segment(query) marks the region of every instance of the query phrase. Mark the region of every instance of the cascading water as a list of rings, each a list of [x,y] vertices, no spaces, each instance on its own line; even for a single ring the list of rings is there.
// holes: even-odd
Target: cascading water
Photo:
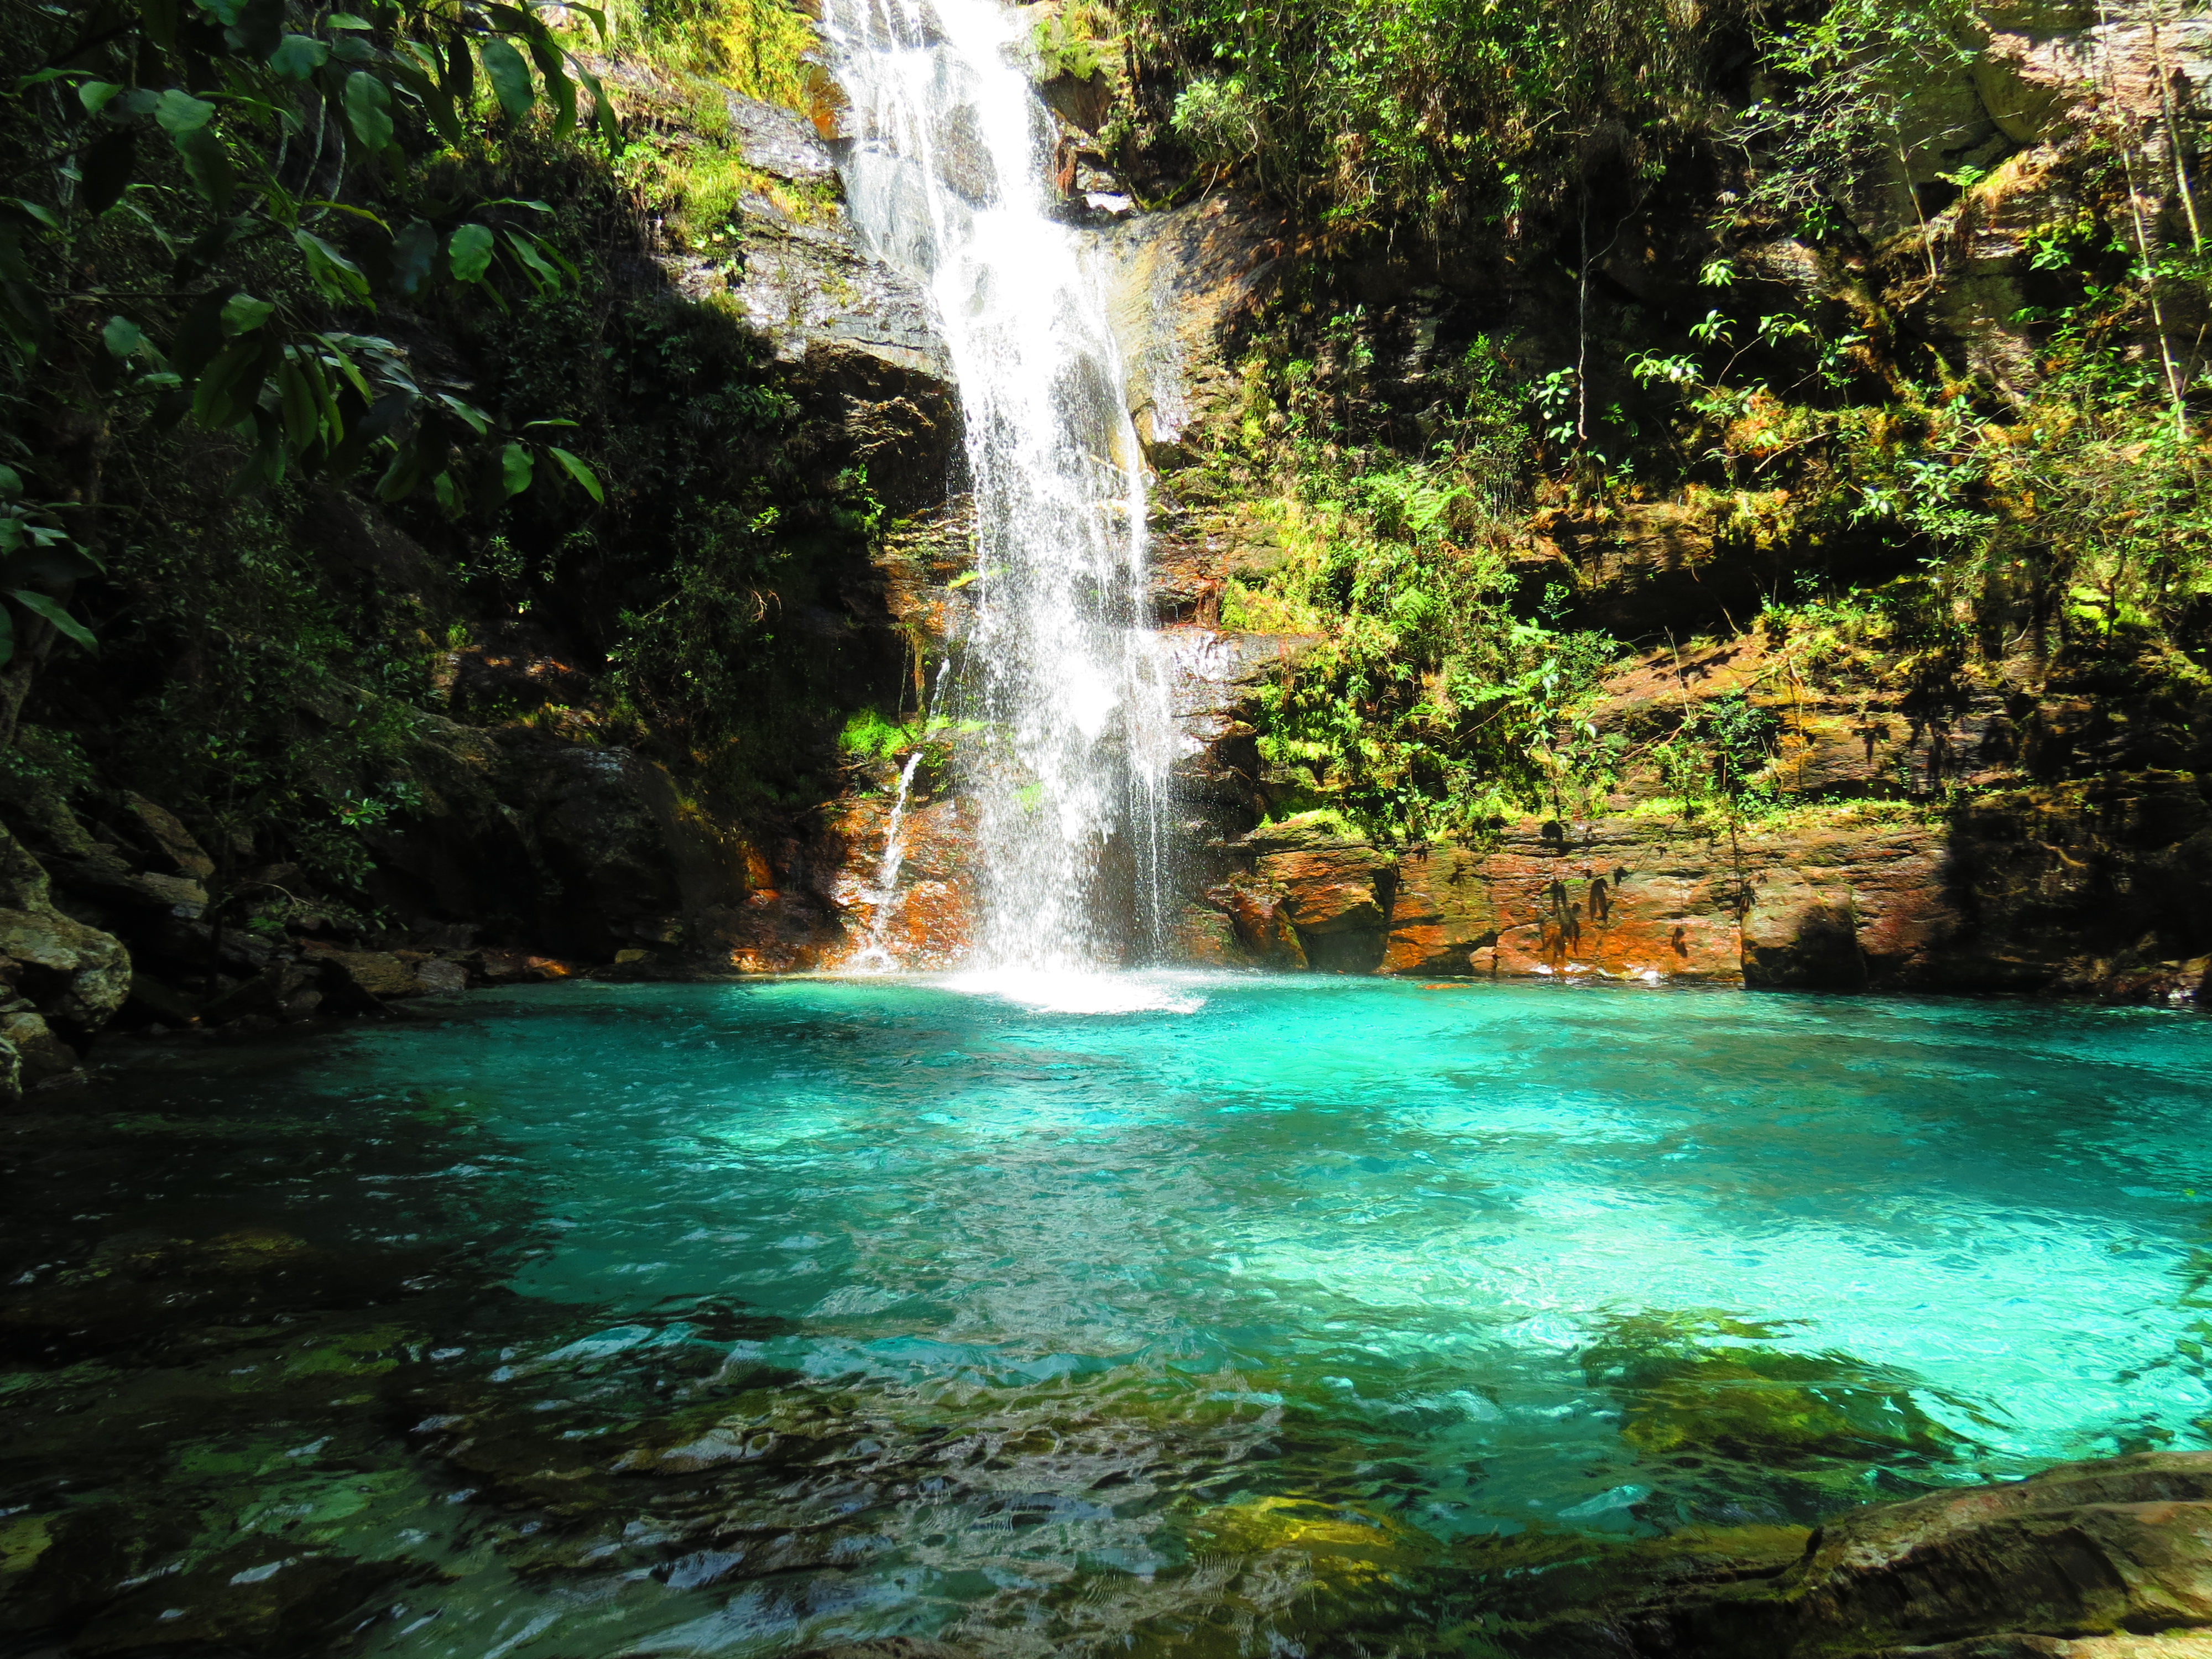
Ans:
[[[1084,262],[1078,234],[1050,216],[1050,120],[1017,58],[1025,23],[999,0],[823,0],[822,27],[850,105],[842,167],[852,221],[878,256],[916,275],[931,291],[960,384],[980,546],[973,617],[963,634],[959,703],[976,734],[960,757],[962,789],[975,811],[981,912],[978,957],[986,967],[1064,971],[1157,954],[1167,932],[1165,787],[1176,739],[1146,586],[1144,477],[1101,284]]]
[[[890,814],[886,823],[884,845],[873,887],[863,890],[872,913],[866,945],[852,958],[849,968],[855,971],[880,972],[895,971],[900,965],[888,947],[889,929],[898,897],[899,882],[906,852],[906,817],[916,774],[925,757],[925,749],[918,743],[901,771]],[[951,662],[949,657],[942,662],[929,701],[925,706],[921,737],[925,744],[934,728],[936,710]]]

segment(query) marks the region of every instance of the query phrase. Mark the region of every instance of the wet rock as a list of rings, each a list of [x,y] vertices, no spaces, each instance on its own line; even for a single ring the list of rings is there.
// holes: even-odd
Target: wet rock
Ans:
[[[87,1036],[104,1024],[123,1004],[129,992],[131,965],[128,952],[116,937],[65,915],[53,905],[50,882],[44,869],[11,834],[0,829],[0,980],[45,1015],[48,1021],[72,1035]]]
[[[141,969],[132,972],[125,1012],[138,1022],[158,1022],[175,1028],[196,1023],[202,1006],[201,1000]]]
[[[1244,966],[1249,954],[1231,917],[1219,910],[1192,905],[1180,913],[1176,929],[1174,949],[1179,959],[1203,967]]]
[[[350,951],[324,948],[313,951],[313,958],[325,969],[326,982],[343,1004],[373,1009],[386,1001],[421,995],[426,988],[413,969],[393,953],[384,951]]]
[[[1472,848],[1448,842],[1409,847],[1399,858],[1382,969],[1385,973],[1429,976],[1468,973],[1478,954],[1496,945],[1501,925],[1491,893],[1486,858]]]
[[[909,512],[940,501],[960,440],[959,404],[951,360],[923,290],[911,278],[863,250],[841,212],[828,208],[802,221],[761,196],[747,196],[738,204],[741,228],[738,254],[671,253],[660,261],[678,291],[689,300],[726,307],[763,338],[775,359],[788,367],[787,386],[853,461],[867,466],[872,487],[893,512]]]
[[[690,919],[715,907],[741,902],[752,886],[748,848],[737,832],[685,799],[661,766],[629,752],[562,741],[529,729],[483,732],[430,717],[407,763],[423,803],[419,810],[365,832],[379,863],[371,893],[426,941],[463,922],[532,942],[537,951],[567,960],[607,962],[621,949],[676,945],[688,939]],[[493,980],[527,975],[520,953],[510,966],[486,971]]]
[[[426,993],[439,994],[450,994],[466,990],[469,981],[468,971],[459,963],[447,960],[434,958],[416,965],[416,975]]]
[[[1843,1459],[1856,1468],[1876,1460],[1894,1469],[1901,1460],[1933,1462],[1955,1453],[1960,1438],[1921,1409],[1916,1378],[1884,1372],[1839,1353],[1803,1354],[1766,1345],[1778,1334],[1771,1328],[1739,1320],[1647,1313],[1613,1320],[1580,1358],[1588,1382],[1613,1390],[1622,1407],[1622,1439],[1644,1456],[1662,1457],[1693,1451],[1743,1460],[1763,1468],[1791,1468],[1820,1457]]]
[[[319,961],[275,961],[202,1006],[198,1012],[200,1024],[213,1026],[259,1015],[284,1020],[302,1018],[321,1003],[324,971]],[[182,1023],[163,1014],[165,1023]]]
[[[1381,965],[1396,876],[1395,860],[1364,842],[1312,823],[1293,820],[1252,833],[1243,845],[1255,854],[1254,876],[1261,888],[1279,896],[1281,916],[1294,928],[1308,965],[1326,971],[1370,972]]]
[[[796,112],[720,88],[730,125],[730,137],[748,166],[793,183],[830,183],[836,179],[836,164],[832,153],[811,121]]]
[[[195,919],[204,910],[210,896],[200,882],[188,876],[135,870],[103,848],[90,858],[54,861],[54,877],[64,889],[124,911],[179,915]]]
[[[1249,882],[1238,881],[1212,893],[1230,921],[1242,950],[1255,964],[1280,970],[1303,970],[1310,965],[1304,945],[1288,915],[1284,894]]]
[[[124,807],[179,875],[203,881],[215,873],[216,863],[174,814],[142,796],[126,792],[123,798]]]
[[[1284,227],[1280,214],[1231,191],[1188,207],[1133,216],[1095,233],[1096,246],[1108,283],[1109,314],[1124,366],[1124,394],[1140,441],[1155,466],[1181,464],[1187,435],[1234,402],[1237,381],[1223,345],[1229,325],[1272,293]]]
[[[1782,1572],[1713,1571],[1663,1588],[1627,1591],[1615,1602],[1517,1626],[1506,1638],[1510,1651],[1531,1655],[1699,1656],[1699,1659],[1820,1659],[1848,1654],[1881,1659],[1998,1659],[1999,1656],[2078,1653],[2081,1659],[2122,1659],[2150,1634],[2201,1649],[2212,1628],[2212,1453],[2155,1453],[2059,1467],[2019,1483],[1935,1495],[1849,1514],[1814,1532],[1801,1558]]]
[[[40,1015],[27,1007],[0,1013],[0,1036],[20,1058],[20,1086],[26,1087],[78,1070],[78,1053],[58,1036]]]
[[[118,1504],[88,1504],[58,1511],[21,1513],[0,1519],[0,1633],[20,1638],[64,1628],[84,1618],[84,1610],[112,1602],[118,1587],[187,1543],[191,1528],[186,1518],[172,1514],[135,1512]]]

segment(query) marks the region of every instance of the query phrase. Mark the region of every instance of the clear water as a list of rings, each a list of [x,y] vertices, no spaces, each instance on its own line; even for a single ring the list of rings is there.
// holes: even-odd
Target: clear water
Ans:
[[[902,1634],[978,1654],[1477,1652],[1486,1595],[1517,1564],[1684,1534],[1767,1541],[1853,1504],[2129,1449],[2205,1444],[2212,1022],[2182,1013],[1647,990],[1182,975],[1097,981],[788,981],[704,988],[565,986],[469,997],[439,1018],[167,1061],[14,1127],[1,1321],[10,1435],[0,1449],[0,1630],[93,1628],[89,1650],[124,1653],[279,1629],[278,1651],[469,1656],[789,1655]]]

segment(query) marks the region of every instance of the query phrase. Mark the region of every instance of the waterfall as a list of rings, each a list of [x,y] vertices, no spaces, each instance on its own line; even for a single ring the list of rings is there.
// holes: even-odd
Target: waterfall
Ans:
[[[841,164],[853,224],[874,254],[915,276],[931,293],[959,382],[979,543],[972,611],[956,644],[961,663],[957,703],[965,730],[957,778],[976,828],[980,964],[1003,969],[1067,970],[1157,956],[1168,933],[1166,787],[1175,736],[1146,583],[1145,479],[1101,282],[1084,259],[1081,234],[1055,219],[1048,171],[1054,128],[1019,60],[1026,20],[998,0],[823,0],[820,23],[849,104]]]

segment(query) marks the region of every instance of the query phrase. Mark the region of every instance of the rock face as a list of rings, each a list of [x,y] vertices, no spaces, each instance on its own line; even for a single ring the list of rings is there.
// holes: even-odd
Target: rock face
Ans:
[[[1094,234],[1094,250],[1108,283],[1109,318],[1123,356],[1127,402],[1140,441],[1157,465],[1179,459],[1184,434],[1225,402],[1236,386],[1233,372],[1222,353],[1224,337],[1236,319],[1270,292],[1284,227],[1280,216],[1240,196],[1221,194],[1191,206],[1136,216]]]
[[[2019,1483],[1929,1497],[1848,1515],[1814,1533],[1802,1557],[1785,1569],[1720,1567],[1650,1592],[1512,1627],[1505,1643],[1511,1651],[1552,1659],[1694,1656],[1698,1659],[2019,1659],[2045,1654],[2078,1659],[2159,1659],[2212,1652],[2212,1453],[2155,1453],[2059,1467]]]
[[[949,354],[921,286],[861,246],[842,209],[832,147],[798,113],[721,88],[729,143],[744,164],[783,190],[746,191],[736,204],[734,247],[665,252],[658,263],[677,291],[687,300],[726,309],[761,337],[777,361],[789,368],[789,388],[867,472],[877,497],[895,512],[909,512],[942,500],[960,440],[959,407]],[[688,92],[641,64],[601,60],[599,70],[644,107],[682,125]]]
[[[1250,873],[1211,891],[1204,906],[1229,919],[1246,959],[1289,965],[1277,918],[1294,933],[1304,963],[1332,970],[1437,976],[1559,975],[1735,983],[1775,988],[2014,990],[2192,1000],[2206,983],[2212,900],[2202,872],[2212,865],[2212,815],[2192,789],[2179,785],[2158,793],[2083,786],[1982,799],[1933,823],[1878,807],[1814,809],[1759,828],[1704,832],[1667,817],[1618,816],[1565,824],[1533,818],[1509,826],[1487,844],[1419,843],[1389,854],[1318,827],[1273,824],[1243,842]]]
[[[70,1042],[84,1042],[121,1007],[130,993],[131,966],[129,952],[116,937],[68,915],[55,906],[48,874],[12,833],[0,827],[0,1105],[19,1099],[27,1086],[76,1069],[78,1056]]]
[[[881,962],[869,952],[878,951],[903,969],[933,971],[957,964],[971,947],[976,920],[976,899],[969,876],[974,857],[973,826],[955,795],[910,799],[898,826],[902,854],[896,890],[886,896],[878,887],[895,794],[886,792],[848,800],[836,815],[836,833],[848,852],[835,891],[843,925],[842,938],[819,957],[819,965],[830,969],[863,967]]]

